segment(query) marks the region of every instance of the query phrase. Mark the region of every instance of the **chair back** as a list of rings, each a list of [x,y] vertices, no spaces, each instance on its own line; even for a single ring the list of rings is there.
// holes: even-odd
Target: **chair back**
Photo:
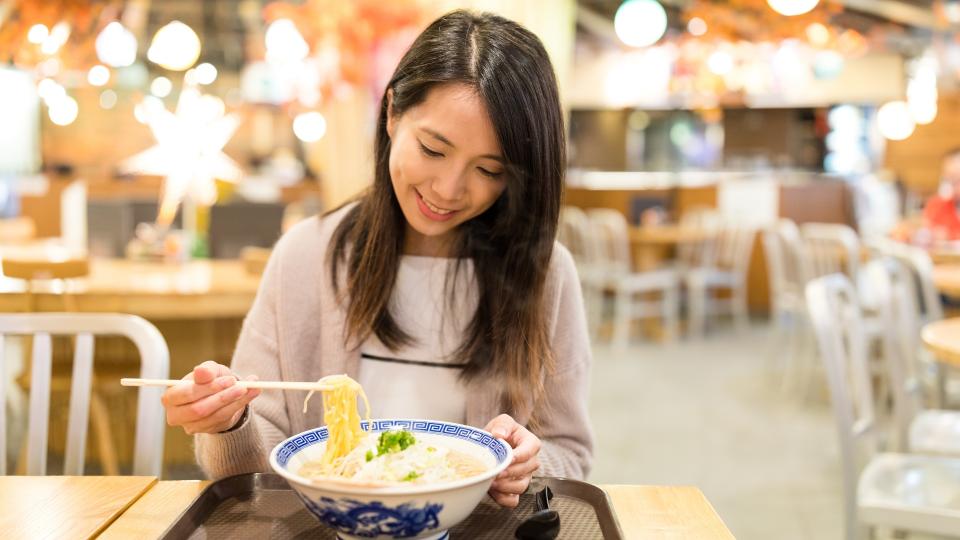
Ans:
[[[141,377],[166,379],[169,372],[169,351],[162,335],[152,324],[137,316],[120,314],[31,313],[27,314],[0,314],[0,374],[4,371],[4,339],[11,335],[33,336],[26,464],[26,475],[43,475],[47,474],[47,454],[52,362],[52,336],[75,336],[75,352],[72,372],[64,470],[65,475],[83,475],[90,401],[93,377],[94,337],[100,335],[115,335],[128,337],[135,345],[140,355]],[[160,399],[163,388],[140,387],[138,398],[133,470],[134,475],[160,476],[161,471],[165,421]],[[5,415],[0,414],[0,448],[6,448],[6,432]],[[0,405],[6,402],[5,387],[0,383]],[[6,474],[6,461],[0,458],[0,474]]]
[[[795,222],[788,219],[781,219],[763,231],[762,238],[767,266],[770,295],[773,311],[777,311],[786,308],[786,304],[792,302],[802,302],[803,288],[808,280],[809,272],[806,268],[807,262],[803,256],[802,241],[799,230]]]
[[[883,328],[881,340],[889,385],[892,391],[897,450],[904,452],[908,451],[908,436],[910,425],[914,418],[923,408],[923,386],[918,356],[919,336],[917,293],[912,272],[895,258],[885,257],[870,262],[864,267],[864,280],[869,287],[887,297],[888,301],[879,305],[880,319]]]
[[[722,228],[723,220],[721,215],[715,208],[696,208],[684,212],[680,220],[680,227],[705,233],[703,238],[693,242],[686,242],[679,245],[677,251],[677,257],[681,265],[687,268],[710,268],[715,267],[717,260],[717,236]]]
[[[827,377],[835,420],[839,435],[844,486],[848,538],[852,538],[857,522],[857,484],[861,465],[878,451],[874,403],[867,354],[867,342],[858,296],[850,279],[843,274],[832,274],[812,280],[806,287],[805,293],[812,326]],[[887,291],[877,291],[880,298]]]
[[[591,258],[588,249],[588,239],[590,235],[590,225],[588,216],[581,208],[573,206],[563,206],[561,209],[558,230],[558,241],[568,248],[575,261],[579,264],[588,262]]]
[[[900,243],[892,250],[891,254],[912,271],[918,285],[922,310],[922,314],[918,322],[921,326],[926,323],[944,319],[942,302],[940,294],[933,281],[933,262],[929,253],[925,250],[918,247]]]
[[[858,278],[861,249],[859,237],[853,229],[845,225],[839,224],[817,223],[806,223],[800,228],[804,246],[804,255],[808,263],[811,273],[810,278],[819,277],[835,273],[840,273],[845,275],[855,283]]]
[[[717,267],[731,271],[742,276],[746,276],[749,267],[756,235],[756,229],[742,224],[726,223],[723,227],[717,240]]]
[[[588,241],[588,249],[594,249],[597,263],[608,276],[629,273],[632,268],[628,225],[625,217],[619,211],[605,208],[588,209],[587,213],[590,223],[591,237]]]

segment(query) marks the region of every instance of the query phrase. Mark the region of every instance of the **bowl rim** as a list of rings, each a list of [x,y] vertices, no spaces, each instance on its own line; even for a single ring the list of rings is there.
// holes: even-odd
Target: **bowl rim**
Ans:
[[[305,434],[326,428],[325,424],[293,435],[276,444],[269,454],[269,462],[274,471],[290,482],[304,487],[318,489],[341,494],[366,495],[417,495],[455,490],[490,480],[512,464],[514,455],[512,447],[504,439],[496,437],[485,430],[472,426],[453,422],[425,419],[395,418],[378,418],[369,420],[371,423],[380,421],[397,422],[430,422],[465,428],[480,432],[499,442],[505,450],[506,455],[502,462],[483,473],[455,481],[430,484],[422,484],[406,486],[368,487],[352,487],[348,483],[312,481],[288,470],[277,462],[277,457],[281,448],[290,441]],[[443,432],[435,435],[444,436]]]

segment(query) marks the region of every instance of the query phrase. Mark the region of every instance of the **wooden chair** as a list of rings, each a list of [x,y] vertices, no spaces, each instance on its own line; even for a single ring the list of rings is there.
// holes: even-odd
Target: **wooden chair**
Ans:
[[[75,353],[70,383],[70,399],[64,469],[64,475],[83,475],[89,412],[96,412],[95,395],[92,390],[94,337],[101,335],[121,335],[133,341],[140,354],[140,376],[146,378],[167,378],[169,371],[169,352],[163,337],[155,327],[143,319],[132,315],[108,314],[35,313],[31,314],[0,314],[0,373],[4,365],[4,338],[10,335],[33,335],[29,405],[29,424],[25,455],[25,473],[29,475],[45,475],[47,471],[47,452],[50,394],[53,389],[51,337],[55,335],[76,335]],[[161,473],[164,431],[163,410],[160,400],[163,388],[140,387],[138,397],[133,474],[157,476]],[[0,448],[6,447],[6,430],[5,415],[0,414]],[[5,403],[4,386],[0,384],[0,404]],[[0,474],[6,474],[6,459],[1,459]],[[94,426],[102,432],[103,423],[94,418]],[[106,474],[118,474],[117,470]]]
[[[733,316],[737,328],[743,332],[749,327],[749,318],[747,292],[747,276],[756,232],[754,228],[732,223],[724,223],[720,228],[713,250],[712,260],[701,266],[688,269],[683,276],[687,291],[689,312],[690,334],[696,337],[702,337],[705,333],[707,317],[711,315],[728,314]],[[729,291],[729,298],[715,298],[711,292],[719,290]]]
[[[605,283],[601,271],[600,253],[596,245],[591,243],[592,234],[590,221],[586,213],[581,208],[573,206],[565,206],[561,209],[558,230],[558,241],[570,251],[576,266],[582,290],[587,318],[589,333],[593,339],[597,339],[602,322]]]
[[[630,327],[633,320],[639,318],[662,318],[664,334],[667,341],[678,336],[680,299],[680,279],[675,269],[669,268],[637,272],[633,271],[627,221],[619,211],[608,209],[590,209],[588,213],[591,235],[586,244],[598,250],[596,271],[602,276],[604,287],[614,292],[614,343],[622,347],[628,344],[630,336]],[[659,293],[659,299],[644,298],[649,293]]]

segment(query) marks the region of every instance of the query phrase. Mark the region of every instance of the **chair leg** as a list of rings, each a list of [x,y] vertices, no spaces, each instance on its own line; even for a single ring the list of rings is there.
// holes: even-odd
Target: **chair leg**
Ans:
[[[731,299],[733,315],[737,331],[744,334],[749,328],[749,310],[745,285],[733,288]]]
[[[583,294],[589,334],[591,339],[595,341],[599,339],[599,331],[601,326],[603,313],[602,306],[602,292],[599,293],[593,286],[583,284]]]
[[[703,338],[705,331],[706,307],[708,291],[704,285],[697,280],[688,280],[689,331],[692,337],[698,339]]]
[[[94,391],[91,393],[90,412],[91,422],[96,432],[97,447],[99,452],[104,475],[111,476],[119,475],[119,463],[115,446],[112,439],[112,431],[110,425],[110,420],[108,411],[103,399],[99,392]]]
[[[621,348],[626,348],[630,340],[630,332],[632,320],[632,294],[620,290],[615,293],[613,338],[612,340],[614,345]]]
[[[672,286],[663,290],[662,297],[663,304],[662,309],[664,316],[664,341],[671,342],[679,336],[679,291],[677,286]]]

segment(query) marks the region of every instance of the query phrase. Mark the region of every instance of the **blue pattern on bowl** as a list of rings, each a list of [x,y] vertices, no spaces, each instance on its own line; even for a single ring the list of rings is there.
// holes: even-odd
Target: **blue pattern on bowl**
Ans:
[[[296,492],[311,512],[327,525],[342,533],[364,538],[374,538],[385,535],[395,538],[410,538],[418,535],[426,530],[436,529],[439,525],[438,515],[443,508],[442,504],[427,503],[422,509],[409,504],[404,504],[394,507],[389,507],[378,501],[365,502],[349,499],[336,500],[328,497],[322,497],[317,501],[313,501]]]

